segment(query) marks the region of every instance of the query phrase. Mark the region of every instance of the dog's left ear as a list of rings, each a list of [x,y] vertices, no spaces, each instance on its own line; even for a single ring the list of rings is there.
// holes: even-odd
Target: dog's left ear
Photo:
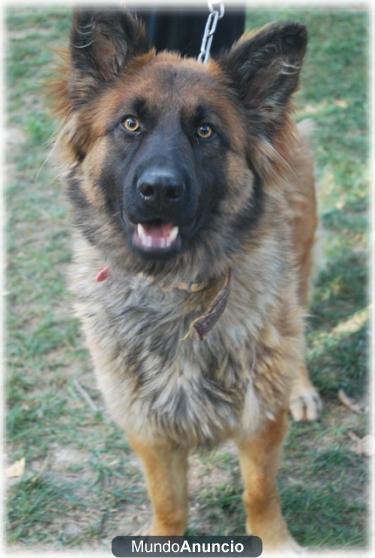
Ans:
[[[283,24],[273,24],[265,27],[252,36],[245,35],[220,61],[221,66],[229,77],[240,98],[247,112],[249,123],[255,133],[264,134],[271,138],[275,132],[282,124],[290,97],[297,87],[301,68],[307,42],[307,32],[304,25],[297,23],[285,23]]]

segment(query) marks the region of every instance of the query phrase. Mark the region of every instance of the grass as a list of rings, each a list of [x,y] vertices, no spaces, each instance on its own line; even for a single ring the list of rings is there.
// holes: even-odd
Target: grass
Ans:
[[[47,112],[43,83],[50,75],[54,47],[67,41],[70,23],[66,9],[12,8],[7,11],[7,122],[9,146],[7,153],[7,340],[7,459],[10,464],[24,456],[27,464],[23,476],[9,482],[7,512],[7,541],[16,547],[73,548],[109,548],[111,537],[136,531],[150,518],[142,474],[121,432],[108,418],[94,380],[91,364],[81,337],[78,323],[71,315],[65,275],[70,258],[69,212],[63,189],[47,159],[54,124]],[[249,10],[248,25],[254,28],[272,20],[295,19],[308,25],[310,42],[296,103],[298,119],[307,117],[315,121],[314,143],[321,218],[325,231],[323,244],[326,266],[317,279],[307,329],[308,365],[326,405],[320,422],[291,425],[279,478],[282,503],[290,528],[301,544],[317,548],[362,547],[366,544],[367,490],[367,464],[363,456],[352,453],[349,432],[366,435],[367,417],[353,414],[339,403],[337,393],[340,388],[357,401],[365,395],[367,388],[367,225],[368,170],[367,157],[367,79],[368,15],[361,10],[306,9]],[[237,458],[228,446],[210,454],[192,456],[191,474],[191,510],[188,534],[242,534],[245,526]],[[96,411],[81,396],[76,384],[77,378],[95,403]]]

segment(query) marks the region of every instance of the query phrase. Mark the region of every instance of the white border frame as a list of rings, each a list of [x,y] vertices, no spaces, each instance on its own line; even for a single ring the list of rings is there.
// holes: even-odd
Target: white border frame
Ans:
[[[370,137],[369,163],[371,180],[370,189],[370,215],[369,270],[370,333],[370,379],[369,386],[371,391],[370,408],[371,433],[374,434],[374,408],[372,400],[374,396],[374,381],[373,373],[374,365],[373,342],[375,318],[375,310],[372,304],[374,299],[375,277],[373,266],[375,251],[374,237],[375,229],[375,190],[372,181],[375,174],[375,149],[374,132],[375,128],[374,101],[375,91],[374,87],[375,29],[375,3],[371,1],[336,0],[311,0],[306,2],[302,0],[246,0],[246,8],[271,9],[285,6],[299,8],[308,8],[321,7],[341,9],[352,8],[369,11],[370,23],[369,68],[369,102],[370,117],[369,121]],[[51,6],[98,5],[102,6],[109,5],[150,6],[154,4],[165,6],[205,6],[205,2],[200,0],[166,0],[158,1],[131,0],[127,2],[86,0],[57,2],[41,0],[37,1],[27,0],[14,0],[10,2],[0,3],[2,30],[0,37],[0,161],[1,168],[0,181],[0,193],[3,194],[3,189],[6,179],[4,172],[5,132],[5,58],[5,12],[8,7],[25,6]],[[0,297],[0,353],[1,379],[0,383],[1,399],[1,420],[0,442],[2,471],[0,519],[1,523],[0,556],[30,557],[43,555],[43,558],[60,558],[65,555],[74,558],[103,558],[112,555],[110,551],[77,551],[65,550],[59,551],[13,550],[5,546],[4,533],[5,501],[5,474],[4,413],[5,409],[4,394],[4,354],[3,350],[5,334],[4,327],[4,298]],[[374,490],[374,465],[373,460],[370,469],[370,511],[368,520],[370,547],[368,551],[304,551],[302,555],[310,557],[346,557],[357,556],[363,558],[373,556],[375,549],[373,532],[375,491]],[[5,282],[4,225],[0,230],[0,292],[5,295]],[[0,195],[0,223],[5,223],[5,211],[3,195]],[[225,4],[235,7],[242,3],[232,0],[225,0]]]

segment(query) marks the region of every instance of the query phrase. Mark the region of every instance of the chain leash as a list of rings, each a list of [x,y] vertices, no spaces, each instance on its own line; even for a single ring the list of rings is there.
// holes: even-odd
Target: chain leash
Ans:
[[[201,49],[198,57],[198,61],[202,63],[207,63],[209,57],[214,33],[215,33],[218,21],[224,16],[224,2],[214,2],[208,1],[209,14],[207,19],[202,41],[201,45]]]

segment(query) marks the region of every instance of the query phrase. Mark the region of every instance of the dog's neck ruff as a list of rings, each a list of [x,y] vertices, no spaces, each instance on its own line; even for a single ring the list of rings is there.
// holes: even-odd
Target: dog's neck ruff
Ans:
[[[182,340],[189,339],[195,331],[201,341],[208,333],[218,321],[225,309],[229,298],[231,279],[231,270],[229,269],[223,278],[209,280],[202,282],[195,282],[187,283],[183,282],[167,287],[158,285],[160,289],[166,292],[175,290],[179,290],[191,293],[200,293],[204,291],[212,290],[212,294],[209,298],[209,303],[206,311],[195,319],[191,323],[188,331]],[[96,282],[104,282],[109,276],[109,267],[105,266],[100,270],[96,276]],[[152,284],[156,284],[143,273],[139,273],[138,276]]]

